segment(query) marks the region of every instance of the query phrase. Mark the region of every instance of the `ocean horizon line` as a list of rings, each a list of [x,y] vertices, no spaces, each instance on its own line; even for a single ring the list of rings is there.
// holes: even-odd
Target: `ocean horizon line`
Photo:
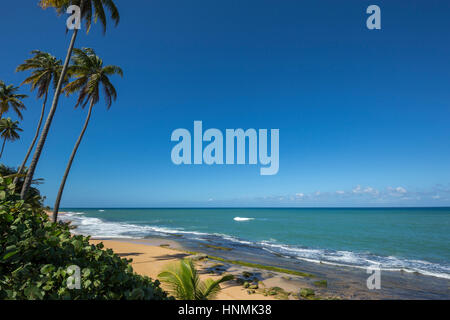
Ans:
[[[422,209],[450,209],[450,206],[390,206],[370,207],[366,206],[352,207],[343,206],[343,207],[336,206],[306,207],[254,207],[241,206],[231,207],[186,207],[188,206],[179,207],[175,206],[149,207],[141,206],[143,207],[135,207],[119,206],[115,207],[101,206],[88,207],[82,206],[75,207],[66,207],[60,208],[60,210],[75,209],[415,209],[413,208]],[[49,208],[53,209],[52,207]]]

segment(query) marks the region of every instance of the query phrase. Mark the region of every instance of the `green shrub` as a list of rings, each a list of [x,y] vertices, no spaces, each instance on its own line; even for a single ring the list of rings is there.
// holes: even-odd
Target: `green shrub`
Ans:
[[[26,195],[26,202],[34,208],[39,208],[43,206],[43,201],[46,197],[42,197],[39,190],[35,186],[39,185],[39,184],[43,183],[43,179],[34,179]],[[21,175],[17,175],[17,169],[0,164],[0,176],[5,177],[9,176],[13,177],[17,176],[18,178],[15,185],[10,183],[7,187],[13,188],[14,185],[15,193],[20,193],[27,171],[26,167],[23,171]],[[13,193],[10,194],[13,195]]]
[[[157,300],[171,299],[159,286],[159,281],[153,281],[149,278],[134,273],[127,259],[122,259],[110,249],[104,250],[102,244],[94,245],[89,243],[89,237],[71,235],[67,224],[55,224],[49,221],[48,216],[41,207],[37,208],[19,199],[14,192],[15,187],[11,183],[12,178],[5,178],[0,176],[0,299],[153,299]],[[68,267],[74,265],[79,266],[81,273],[81,289],[68,289]]]

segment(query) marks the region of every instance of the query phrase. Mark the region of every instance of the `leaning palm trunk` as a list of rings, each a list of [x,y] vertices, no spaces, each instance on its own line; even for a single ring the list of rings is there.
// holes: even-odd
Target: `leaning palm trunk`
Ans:
[[[33,179],[34,173],[42,151],[57,107],[62,87],[67,71],[70,60],[77,35],[78,31],[76,28],[73,33],[62,70],[60,77],[58,81],[53,100],[52,105],[45,123],[39,140],[35,151],[28,171],[21,191],[21,199],[25,199],[25,196],[30,186]]]
[[[6,141],[6,136],[4,139],[0,153],[0,159],[2,157]]]
[[[74,159],[78,148],[84,135],[88,125],[90,119],[93,106],[94,105],[93,100],[91,100],[87,116],[82,130],[75,145],[71,155],[64,174],[58,193],[55,203],[53,211],[53,222],[57,223],[57,218],[60,204],[65,185],[69,173]]]
[[[40,130],[42,123],[43,118],[45,113],[45,109],[48,95],[48,91],[46,91],[40,117],[36,131],[35,135],[30,146],[22,163],[18,170],[17,174],[18,174],[14,179],[13,184],[16,184],[19,178],[19,176],[23,170],[33,149],[39,135]]]

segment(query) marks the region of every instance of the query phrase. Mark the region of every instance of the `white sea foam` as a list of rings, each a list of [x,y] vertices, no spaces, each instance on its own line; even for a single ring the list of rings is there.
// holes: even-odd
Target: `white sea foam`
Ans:
[[[229,235],[217,233],[214,233],[213,235],[221,238],[228,241],[240,244],[247,245],[252,245],[255,243],[248,241],[247,241],[240,239],[237,238]]]
[[[141,225],[118,222],[110,222],[97,218],[83,216],[83,213],[77,212],[69,212],[61,216],[61,221],[71,221],[72,225],[78,227],[72,231],[77,234],[90,235],[94,238],[120,238],[141,239],[153,234],[163,235],[178,234],[187,234],[201,236],[206,236],[210,234],[192,231],[187,231],[180,229],[172,229],[156,226]]]
[[[450,279],[450,267],[439,264],[426,261],[402,259],[392,256],[385,257],[381,256],[377,256],[365,253],[357,253],[349,251],[335,251],[331,250],[303,248],[274,243],[267,241],[259,242],[266,251],[290,256],[300,260],[317,263],[320,263],[339,266],[356,267],[365,269],[376,264],[381,270],[390,271],[417,272],[426,275]]]
[[[253,242],[244,240],[230,235],[219,233],[210,233],[191,231],[187,231],[180,228],[170,228],[152,225],[140,225],[136,223],[129,223],[105,221],[101,219],[93,217],[88,217],[82,212],[68,212],[60,216],[62,221],[71,221],[73,225],[78,227],[72,231],[77,234],[90,235],[94,238],[118,238],[141,239],[153,235],[167,236],[177,234],[183,234],[193,240],[204,240],[211,237],[215,237],[241,245],[249,246],[263,249],[268,252],[275,253],[287,257],[310,262],[327,264],[331,265],[353,267],[366,269],[366,268],[377,264],[381,270],[390,271],[417,272],[426,275],[450,279],[450,266],[433,263],[427,261],[402,259],[394,256],[383,257],[367,253],[309,248],[278,243],[274,238],[267,241]],[[235,217],[234,221],[246,221],[254,219],[254,218]],[[159,219],[151,222],[158,223]]]
[[[254,220],[254,218],[240,217],[234,217],[233,220],[238,221],[247,221]]]

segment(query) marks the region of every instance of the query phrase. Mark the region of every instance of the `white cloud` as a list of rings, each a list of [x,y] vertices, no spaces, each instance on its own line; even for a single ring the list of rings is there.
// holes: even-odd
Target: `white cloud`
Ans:
[[[450,188],[439,186],[426,190],[408,190],[404,187],[400,186],[394,187],[389,186],[381,189],[377,189],[371,186],[357,185],[351,189],[339,189],[335,191],[323,191],[301,192],[295,193],[288,195],[279,195],[268,198],[280,201],[291,201],[297,204],[312,204],[316,205],[324,204],[328,205],[347,204],[369,205],[373,204],[398,205],[415,203],[420,204],[428,204],[433,205],[437,203],[444,203],[450,201],[449,196],[450,192],[447,192]]]
[[[395,190],[397,191],[395,192],[402,193],[407,193],[407,190],[405,188],[401,187],[397,187]]]
[[[388,193],[389,195],[398,197],[400,196],[404,196],[407,192],[408,191],[404,188],[399,186],[399,187],[394,188],[392,187],[387,187]]]
[[[369,186],[367,187],[362,191],[365,193],[369,194],[378,195],[379,193],[379,191]]]
[[[369,194],[378,195],[379,193],[379,191],[369,186],[368,186],[363,189],[361,186],[362,185],[357,185],[356,187],[352,189],[352,193],[355,194]]]

